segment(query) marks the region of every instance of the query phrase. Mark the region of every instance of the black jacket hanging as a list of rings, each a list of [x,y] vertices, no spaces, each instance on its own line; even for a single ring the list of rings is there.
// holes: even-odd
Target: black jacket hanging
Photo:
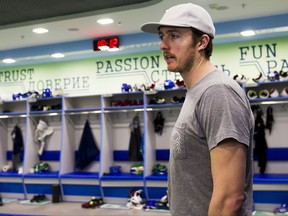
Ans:
[[[133,120],[130,125],[130,131],[131,129],[129,145],[129,150],[128,157],[129,161],[142,161],[143,159],[143,155],[141,151],[141,135],[140,128],[139,117],[137,116],[136,115],[133,119]]]
[[[99,155],[99,150],[96,144],[93,134],[91,130],[90,125],[88,120],[87,119],[83,130],[83,131],[78,151],[76,155],[76,170],[82,170],[88,166],[91,162],[95,160],[96,156]]]
[[[24,149],[24,144],[23,139],[22,132],[20,127],[16,125],[11,133],[13,144],[12,161],[13,171],[17,171],[17,170],[21,165],[21,153]]]
[[[265,172],[267,161],[267,148],[268,148],[265,136],[265,128],[266,128],[262,117],[263,115],[263,113],[261,109],[259,108],[258,107],[255,120],[255,124],[254,137],[255,145],[254,152],[255,154],[258,158],[258,165],[260,169],[260,173],[262,174],[266,173]]]
[[[270,105],[267,109],[266,118],[266,127],[269,131],[269,134],[271,134],[274,123],[273,109]]]
[[[164,126],[165,119],[163,117],[161,112],[159,111],[157,114],[156,118],[154,120],[154,129],[155,133],[160,134],[158,135],[162,135],[162,133]]]

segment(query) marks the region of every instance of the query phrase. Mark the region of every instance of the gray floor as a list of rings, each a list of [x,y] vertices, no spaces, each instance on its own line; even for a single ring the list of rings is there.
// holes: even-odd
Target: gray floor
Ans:
[[[162,212],[149,212],[142,210],[136,210],[132,209],[126,210],[103,209],[99,208],[93,209],[84,209],[81,207],[81,203],[71,202],[51,203],[44,205],[31,205],[19,204],[18,201],[7,203],[0,207],[0,215],[10,214],[19,216],[20,215],[28,215],[63,216],[103,216],[161,216],[171,216],[170,213]]]
[[[81,203],[73,202],[63,202],[55,204],[51,203],[44,205],[28,205],[20,204],[16,201],[12,202],[0,206],[0,216],[42,216],[171,216],[171,213],[161,212],[149,212],[142,210],[136,210],[132,209],[128,210],[114,210],[97,208],[95,209],[84,209],[81,207]],[[255,216],[273,216],[275,215],[271,212],[256,211]]]

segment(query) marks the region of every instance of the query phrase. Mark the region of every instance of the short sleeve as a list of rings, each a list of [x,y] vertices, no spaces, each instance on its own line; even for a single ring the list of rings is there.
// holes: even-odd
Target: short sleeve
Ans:
[[[250,118],[251,116],[250,109],[247,105],[247,102],[235,91],[230,86],[222,84],[216,84],[218,85],[213,85],[205,90],[199,102],[197,111],[198,117],[199,122],[206,137],[208,143],[209,151],[225,139],[232,138],[243,144],[249,145],[251,124]]]

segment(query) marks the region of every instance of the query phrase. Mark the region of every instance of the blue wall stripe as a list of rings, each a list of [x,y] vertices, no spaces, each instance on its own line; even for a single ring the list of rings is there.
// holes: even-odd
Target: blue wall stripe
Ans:
[[[284,161],[288,160],[288,148],[268,148],[267,151],[267,160],[270,161]],[[254,153],[254,160],[257,160],[257,157]]]
[[[231,21],[218,23],[215,23],[216,32],[216,36],[218,34],[225,34],[233,32],[238,32],[242,30],[253,29],[272,28],[286,26],[288,18],[288,14],[283,14],[281,15],[268,16],[259,18],[253,18],[242,20]]]
[[[12,160],[12,151],[7,151],[6,154],[6,159],[10,161]],[[23,162],[24,154],[24,152],[21,152],[20,154],[20,158],[21,162]]]
[[[52,189],[53,185],[51,184],[25,184],[26,186],[26,190],[28,194],[50,194],[51,196],[52,192]]]
[[[60,159],[60,151],[43,151],[43,154],[40,156],[40,160],[47,161],[59,161]],[[7,160],[12,160],[12,151],[7,151],[6,154]],[[23,155],[25,154],[21,153],[20,158],[21,156],[21,161],[23,161]]]
[[[114,151],[113,152],[113,157],[114,161],[128,161],[128,151],[126,150],[116,150]]]
[[[41,160],[46,161],[59,161],[60,159],[60,151],[43,151],[43,153],[40,157]],[[12,151],[8,151],[7,150],[6,155],[7,160],[12,160]],[[99,161],[99,156],[98,154],[95,158],[95,161]],[[23,155],[25,154],[21,153],[20,158],[21,156],[21,161],[23,161]],[[75,157],[78,153],[78,152],[77,150],[75,153]]]
[[[256,184],[288,184],[288,174],[254,174],[253,179],[253,183]]]
[[[68,179],[66,178],[75,179],[97,179],[98,181],[99,177],[99,173],[97,172],[71,172],[73,173],[69,173],[61,175],[61,176],[59,177],[64,179],[64,178]]]
[[[150,181],[148,180],[157,181],[167,181],[168,179],[168,175],[162,174],[164,175],[152,175],[145,177],[146,182],[147,180]]]
[[[98,155],[97,154],[94,160],[95,161],[99,161],[100,157],[100,151]],[[75,150],[75,158],[77,158],[79,153],[78,149],[76,152]]]
[[[60,151],[43,151],[43,153],[40,157],[40,160],[43,161],[60,161]]]
[[[100,186],[96,185],[78,185],[68,184],[64,184],[63,186],[62,184],[64,196],[97,196],[97,197],[101,196],[101,193]]]
[[[22,183],[2,183],[1,181],[0,186],[0,192],[9,193],[24,193],[24,188]]]
[[[60,43],[56,44],[44,45],[32,47],[20,48],[13,49],[0,51],[0,56],[13,56],[14,58],[18,58],[30,56],[34,56],[47,55],[47,50],[49,50],[48,54],[49,53],[53,53],[55,51],[67,52],[89,50],[92,48],[92,44],[94,39],[89,39],[85,40],[81,40],[77,41]],[[224,34],[236,32],[239,32],[239,29],[247,30],[247,28],[259,29],[264,28],[270,28],[286,26],[288,18],[288,14],[287,14],[269,16],[257,18],[251,18],[249,19],[215,23],[216,30],[216,34]],[[144,33],[140,33],[121,35],[119,37],[122,46],[132,45],[133,44],[157,42],[159,41],[158,35]],[[96,56],[105,55],[104,51],[100,54],[99,52],[92,55]],[[158,46],[156,50],[159,50]],[[30,63],[33,64],[33,62]]]
[[[168,161],[169,159],[170,150],[168,149],[157,149],[156,152],[156,161]]]
[[[267,160],[270,161],[288,161],[288,148],[268,148],[267,151]],[[168,161],[169,159],[169,149],[157,149],[156,152],[156,160],[159,161]],[[254,160],[257,160],[257,156],[255,154],[254,156]]]
[[[0,216],[47,216],[45,215],[36,215],[32,214],[34,215],[28,214],[30,215],[24,214],[14,214],[10,213],[12,214],[8,213],[10,214],[4,213],[5,214],[0,213]]]
[[[149,199],[159,200],[160,199],[166,194],[167,190],[167,188],[163,187],[148,187],[147,190],[147,194],[148,192]]]
[[[287,203],[288,199],[288,192],[286,191],[254,191],[253,194],[254,203],[265,203],[278,204]]]

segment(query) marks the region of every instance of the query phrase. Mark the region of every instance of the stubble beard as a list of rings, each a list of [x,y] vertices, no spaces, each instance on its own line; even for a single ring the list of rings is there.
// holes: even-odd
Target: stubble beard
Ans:
[[[167,65],[167,70],[171,72],[178,72],[182,75],[184,75],[190,72],[194,65],[195,53],[194,49],[193,49],[191,50],[190,50],[189,54],[184,60],[179,63],[174,67],[170,69],[169,70],[169,65]],[[177,59],[176,57],[176,61],[177,63]]]

